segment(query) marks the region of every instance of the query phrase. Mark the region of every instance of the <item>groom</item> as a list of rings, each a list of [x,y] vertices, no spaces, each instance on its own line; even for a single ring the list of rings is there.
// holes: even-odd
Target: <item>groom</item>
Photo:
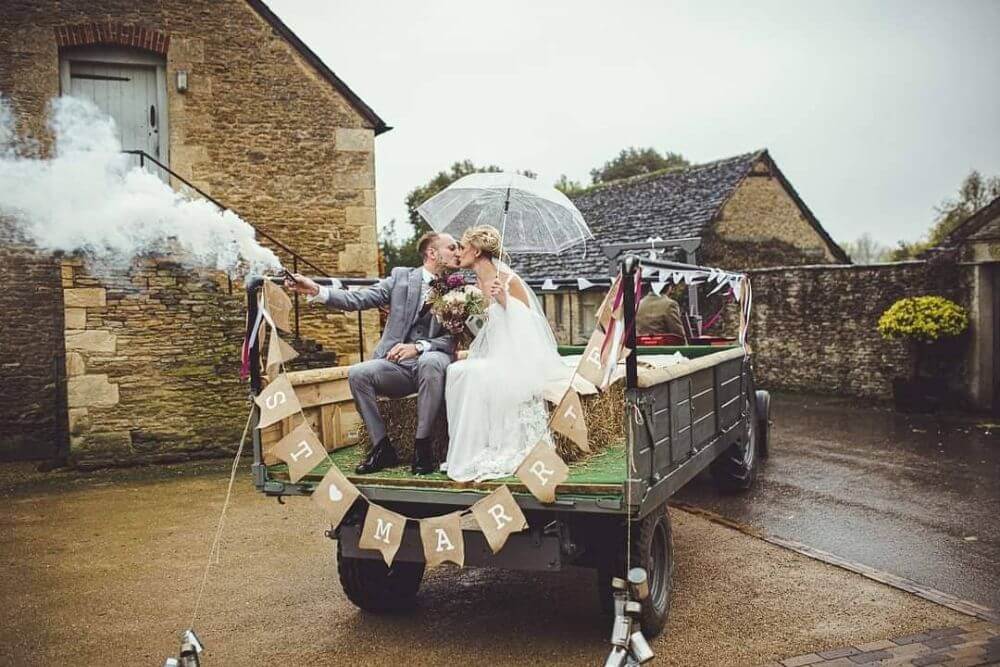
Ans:
[[[436,471],[431,441],[432,429],[444,401],[446,368],[451,361],[454,345],[452,336],[430,312],[426,302],[430,281],[444,271],[458,266],[457,242],[450,235],[428,232],[419,239],[417,248],[424,262],[420,268],[395,267],[389,276],[370,287],[355,291],[344,290],[336,279],[333,287],[320,286],[309,278],[298,274],[285,282],[286,287],[339,310],[356,311],[388,306],[389,314],[385,329],[371,359],[352,366],[349,371],[348,380],[355,403],[366,425],[373,447],[369,455],[356,469],[357,474],[371,473],[398,464],[398,458],[377,407],[376,395],[400,398],[417,391],[418,420],[411,472],[423,475]]]

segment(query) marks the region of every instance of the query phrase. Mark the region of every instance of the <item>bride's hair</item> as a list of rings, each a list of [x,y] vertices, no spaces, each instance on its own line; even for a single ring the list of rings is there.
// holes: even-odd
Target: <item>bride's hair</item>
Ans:
[[[481,251],[483,255],[489,259],[499,258],[501,250],[501,237],[499,231],[495,228],[489,225],[476,225],[468,228],[463,234],[462,239],[462,244],[469,244]]]

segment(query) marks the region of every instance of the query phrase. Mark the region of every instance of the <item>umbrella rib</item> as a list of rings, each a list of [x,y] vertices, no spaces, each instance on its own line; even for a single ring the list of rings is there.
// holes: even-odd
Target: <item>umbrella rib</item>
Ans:
[[[556,253],[559,252],[560,248],[550,228],[546,226],[546,231],[548,231],[551,240]],[[540,215],[542,215],[542,211],[533,200],[527,199],[526,201],[531,204]],[[547,215],[548,213],[546,210],[545,212]]]

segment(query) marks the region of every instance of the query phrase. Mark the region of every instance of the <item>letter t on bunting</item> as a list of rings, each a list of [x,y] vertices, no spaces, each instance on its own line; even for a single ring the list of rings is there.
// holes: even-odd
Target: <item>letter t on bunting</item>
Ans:
[[[257,428],[263,428],[277,422],[301,411],[301,407],[296,395],[286,375],[282,374],[269,384],[254,400],[260,408],[260,414]]]
[[[550,427],[557,432],[569,438],[585,452],[589,452],[588,433],[581,402],[577,392],[570,388],[554,411]]]
[[[461,512],[454,512],[443,516],[421,519],[419,523],[426,565],[428,569],[449,561],[456,563],[461,568],[464,564],[464,540],[461,525]]]
[[[338,527],[344,517],[360,494],[358,490],[341,472],[335,465],[331,465],[330,469],[313,492],[312,499],[328,516],[334,528]]]
[[[391,566],[395,556],[402,542],[406,521],[406,517],[390,511],[369,501],[367,514],[358,546],[363,549],[372,549],[380,551],[387,566]]]
[[[504,485],[496,490],[488,496],[476,502],[471,508],[472,512],[493,552],[497,553],[504,545],[510,534],[524,530],[528,526],[527,521],[512,495],[508,487]]]
[[[568,478],[568,467],[552,446],[541,440],[528,455],[516,471],[516,475],[540,502],[551,503],[555,501],[555,488]]]
[[[303,422],[290,433],[284,437],[271,449],[271,453],[288,464],[289,476],[292,482],[296,483],[327,458],[327,454],[323,445],[318,439],[307,422]]]

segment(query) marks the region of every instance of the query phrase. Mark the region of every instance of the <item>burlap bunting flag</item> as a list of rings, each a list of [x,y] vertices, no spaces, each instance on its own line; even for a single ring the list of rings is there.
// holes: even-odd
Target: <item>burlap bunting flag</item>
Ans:
[[[289,332],[292,330],[290,320],[290,315],[293,307],[291,300],[284,290],[269,280],[264,280],[264,290],[265,306],[272,319],[275,326],[284,331]]]
[[[539,441],[516,471],[516,475],[540,502],[551,503],[555,501],[555,488],[568,478],[569,468],[552,446],[544,441]]]
[[[280,366],[296,358],[299,354],[293,347],[281,339],[276,331],[272,331],[269,341],[266,368],[266,375],[273,377],[280,370]]]
[[[254,400],[260,408],[260,415],[257,428],[264,428],[301,411],[301,407],[294,390],[285,374],[281,374],[264,389]]]
[[[327,458],[326,450],[307,422],[303,422],[271,448],[270,453],[288,464],[289,476],[292,482],[296,483]]]
[[[360,548],[380,551],[387,566],[391,566],[395,556],[402,542],[406,521],[406,517],[388,510],[370,501],[359,544]]]
[[[508,487],[504,485],[474,504],[471,509],[493,553],[497,553],[504,545],[510,535],[525,529],[528,525],[523,513],[513,497]]]
[[[464,540],[461,525],[461,512],[455,512],[450,514],[420,520],[420,532],[427,569],[429,569],[448,561],[456,563],[461,568],[464,564]]]
[[[360,494],[359,490],[346,478],[336,466],[332,465],[323,479],[313,492],[312,499],[328,516],[334,529],[338,526]]]
[[[577,373],[596,387],[600,388],[604,375],[604,358],[602,355],[602,346],[605,334],[597,327],[591,337],[578,364]]]
[[[553,430],[569,438],[585,452],[589,452],[588,433],[579,394],[571,388],[567,391],[559,405],[553,411],[550,425]]]

